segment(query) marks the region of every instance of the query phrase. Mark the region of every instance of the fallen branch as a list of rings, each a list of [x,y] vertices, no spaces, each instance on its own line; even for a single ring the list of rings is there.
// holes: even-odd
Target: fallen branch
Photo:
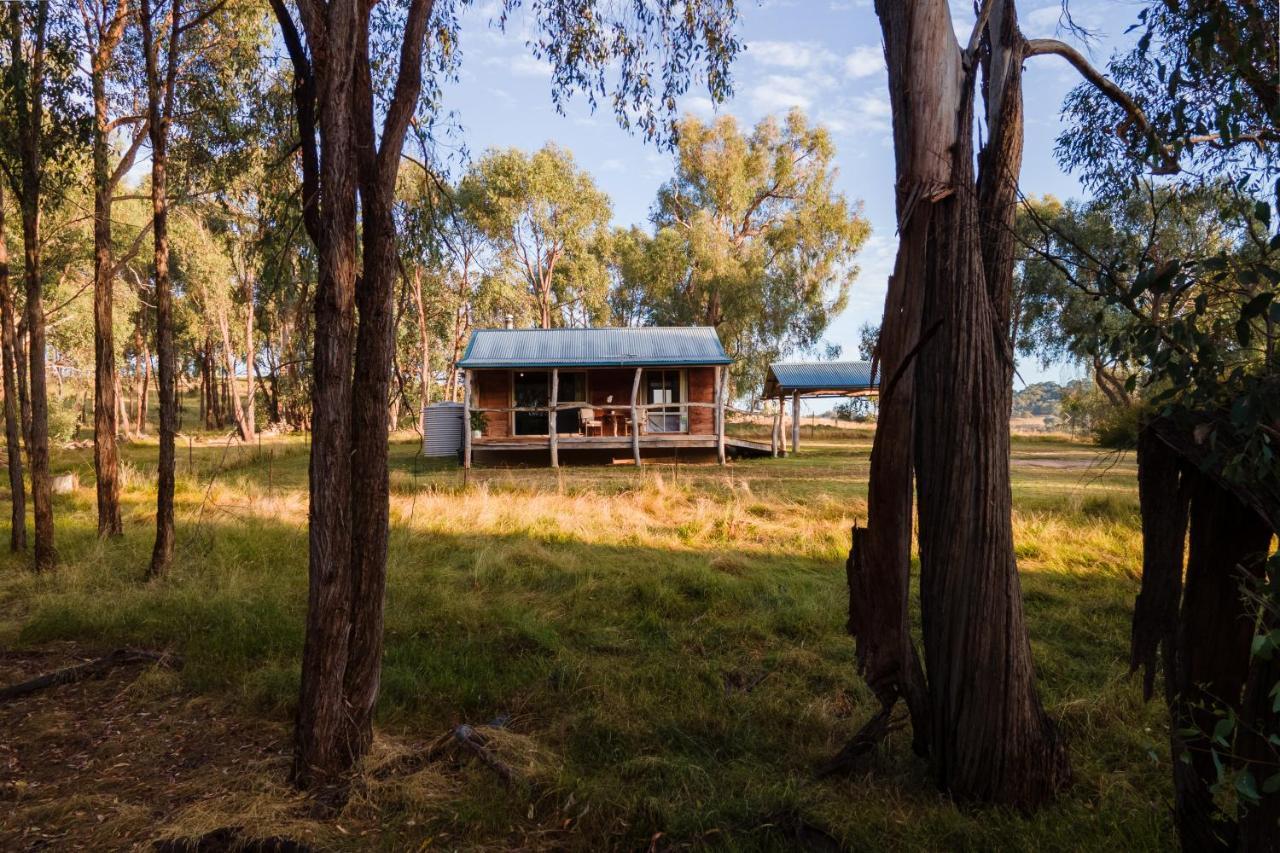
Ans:
[[[901,727],[901,723],[892,721],[893,705],[885,705],[877,715],[870,719],[837,754],[820,766],[817,772],[818,779],[833,775],[850,773],[856,767],[861,758],[886,739],[891,732]]]
[[[181,659],[165,652],[121,648],[113,651],[104,656],[88,662],[52,671],[26,681],[0,689],[0,703],[5,703],[48,688],[74,683],[103,676],[109,670],[116,667],[137,664],[155,664],[177,669],[182,665]]]
[[[510,784],[517,778],[514,770],[495,755],[488,747],[488,739],[473,727],[467,724],[460,724],[454,728],[451,734],[456,742],[473,753],[485,764],[495,771],[502,778],[505,783]]]
[[[458,725],[435,740],[423,750],[404,756],[374,771],[374,779],[384,779],[401,774],[415,772],[428,764],[444,758],[447,753],[459,747],[473,754],[494,771],[508,784],[519,781],[519,773],[500,759],[489,746],[489,739],[474,726],[464,723]],[[506,719],[501,717],[487,725],[496,728],[503,728]]]

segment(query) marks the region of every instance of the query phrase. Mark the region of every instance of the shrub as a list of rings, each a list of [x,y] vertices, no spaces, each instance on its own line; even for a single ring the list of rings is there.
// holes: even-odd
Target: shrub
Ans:
[[[80,402],[76,397],[70,396],[51,399],[48,411],[48,424],[49,440],[59,442],[68,442],[75,438],[80,422]]]

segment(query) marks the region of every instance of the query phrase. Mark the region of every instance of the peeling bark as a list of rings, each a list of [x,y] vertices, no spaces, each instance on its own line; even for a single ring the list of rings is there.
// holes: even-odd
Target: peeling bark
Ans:
[[[1012,301],[1013,213],[1022,148],[1021,64],[1023,45],[1012,0],[995,0],[972,52],[962,51],[955,37],[949,7],[943,0],[878,0],[893,108],[900,241],[880,339],[882,405],[872,456],[867,531],[856,535],[850,562],[850,629],[856,636],[860,668],[886,708],[903,695],[911,712],[918,752],[927,750],[938,786],[958,798],[1031,808],[1053,797],[1069,778],[1065,748],[1038,700],[1013,548],[1008,451],[1013,362],[1007,333]],[[918,511],[925,670],[922,674],[909,638],[907,617],[913,474]],[[980,172],[974,175],[973,122],[979,53],[981,57],[989,141],[979,154]]]

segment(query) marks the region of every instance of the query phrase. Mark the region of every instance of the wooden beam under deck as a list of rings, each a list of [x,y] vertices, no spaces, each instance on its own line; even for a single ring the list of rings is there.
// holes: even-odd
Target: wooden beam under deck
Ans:
[[[698,435],[674,434],[627,436],[582,436],[561,434],[558,438],[559,451],[584,450],[634,450],[638,444],[639,449],[694,448],[717,449],[719,438],[715,435]],[[473,440],[473,450],[525,451],[544,449],[547,443],[547,436],[509,436],[477,438]],[[770,449],[767,444],[727,436],[723,439],[727,446],[757,452],[768,455]]]

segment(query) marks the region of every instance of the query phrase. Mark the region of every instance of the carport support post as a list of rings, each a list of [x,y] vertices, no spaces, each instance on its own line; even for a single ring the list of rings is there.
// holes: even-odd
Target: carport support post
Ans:
[[[469,469],[472,464],[472,441],[471,416],[472,380],[471,372],[468,368],[464,373],[464,385],[463,438],[464,454],[463,465],[464,469]]]
[[[778,393],[778,444],[780,444],[783,456],[787,456],[787,399],[780,390]]]
[[[800,441],[801,413],[801,400],[800,393],[797,389],[793,394],[792,440],[792,450],[793,454],[797,454]]]
[[[779,457],[779,434],[780,430],[779,417],[779,412],[775,409],[771,419],[771,453],[773,458]]]
[[[715,389],[716,399],[715,420],[717,444],[717,455],[719,464],[723,466],[726,462],[725,433],[725,399],[727,388],[726,374],[724,366],[716,366]]]
[[[558,368],[552,368],[552,375],[550,401],[548,408],[548,430],[551,468],[559,468],[558,449],[558,434],[557,411],[559,380]]]
[[[640,425],[637,401],[643,368],[637,367],[634,375],[630,405],[632,440],[632,448],[634,463],[638,468],[641,464],[639,435]]]

